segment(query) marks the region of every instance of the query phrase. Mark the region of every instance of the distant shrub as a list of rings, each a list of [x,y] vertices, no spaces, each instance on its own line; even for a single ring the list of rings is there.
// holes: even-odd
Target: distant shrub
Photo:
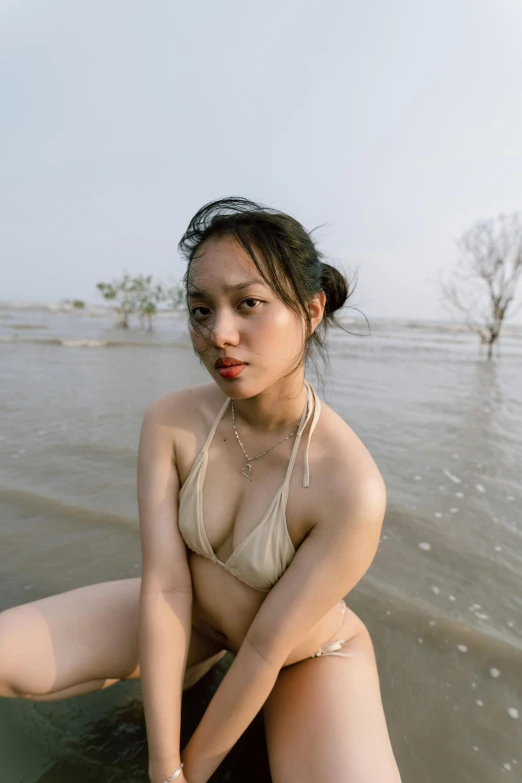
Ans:
[[[153,317],[157,312],[158,304],[166,300],[167,294],[164,285],[160,282],[155,282],[152,275],[145,276],[141,275],[131,277],[128,273],[124,273],[122,279],[116,279],[109,283],[101,282],[97,284],[97,289],[107,301],[115,302],[120,326],[125,329],[129,327],[129,320],[132,315],[137,315],[142,324],[147,320],[149,330],[153,329]]]
[[[185,292],[183,285],[180,283],[174,283],[166,288],[166,303],[174,310],[184,309],[186,307]]]

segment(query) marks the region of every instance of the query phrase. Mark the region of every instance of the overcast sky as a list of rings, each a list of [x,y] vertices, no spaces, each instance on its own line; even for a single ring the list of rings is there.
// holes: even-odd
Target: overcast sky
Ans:
[[[116,0],[0,0],[1,215],[0,299],[55,301],[68,297],[100,302],[94,285],[128,271],[175,281],[184,271],[176,246],[192,215],[207,201],[238,194],[291,213],[309,230],[326,223],[314,235],[324,253],[360,279],[352,302],[369,317],[448,318],[441,306],[436,281],[439,270],[450,270],[457,258],[456,240],[477,220],[522,210],[522,3],[518,0],[298,0],[265,0],[264,4],[233,0],[196,2]]]

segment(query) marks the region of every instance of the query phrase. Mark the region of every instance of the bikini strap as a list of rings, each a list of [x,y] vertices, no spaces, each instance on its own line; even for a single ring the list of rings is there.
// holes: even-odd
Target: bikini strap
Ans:
[[[304,462],[303,487],[309,487],[309,464],[308,457],[311,438],[320,416],[321,404],[319,399],[310,383],[305,379],[304,383],[307,391],[307,397],[305,406],[300,421],[294,445],[289,462],[284,482],[284,489],[283,494],[285,507],[288,494],[289,483],[296,459],[302,435],[311,416],[312,418],[307,444],[304,456]],[[227,397],[222,406],[215,419],[206,441],[200,452],[202,456],[208,449],[218,426],[232,398]]]
[[[220,422],[231,399],[230,397],[227,397],[215,419],[207,438],[207,439],[200,453],[203,454],[207,451],[214,436],[218,426]]]
[[[287,501],[289,488],[289,483],[296,459],[302,435],[311,416],[313,410],[313,417],[308,439],[307,447],[305,452],[304,465],[303,487],[309,486],[309,474],[308,455],[311,436],[319,418],[320,410],[320,403],[311,385],[305,380],[307,392],[307,400],[300,422],[294,445],[289,462],[284,483],[283,498],[285,506]],[[314,404],[312,408],[312,401]]]
[[[304,468],[303,487],[309,487],[309,465],[308,458],[311,439],[312,435],[320,417],[321,407],[320,401],[311,385],[309,385],[312,392],[314,403],[314,412],[309,432],[307,444],[304,457]]]

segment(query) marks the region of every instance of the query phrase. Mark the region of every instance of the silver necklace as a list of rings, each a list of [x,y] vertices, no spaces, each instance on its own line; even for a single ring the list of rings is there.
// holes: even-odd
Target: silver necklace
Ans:
[[[251,462],[259,459],[280,444],[292,437],[299,428],[299,422],[292,432],[283,439],[259,455],[253,457],[249,457],[239,437],[235,424],[235,418],[234,403],[232,399],[231,403],[233,430],[246,458],[246,462],[244,466],[241,470],[242,475],[249,479],[252,469]]]

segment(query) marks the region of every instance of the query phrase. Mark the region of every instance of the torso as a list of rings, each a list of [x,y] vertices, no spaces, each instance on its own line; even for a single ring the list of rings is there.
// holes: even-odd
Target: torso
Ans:
[[[216,557],[224,562],[242,540],[256,527],[283,481],[292,449],[293,439],[287,441],[253,464],[251,480],[245,480],[240,471],[244,463],[244,456],[232,430],[229,414],[221,419],[208,452],[208,466],[203,488],[203,515],[206,534]],[[291,479],[286,515],[288,533],[293,545],[297,549],[317,519],[332,460],[342,453],[348,477],[351,463],[361,476],[361,463],[368,465],[368,470],[377,470],[375,463],[362,443],[348,425],[322,401],[320,419],[313,434],[309,453],[310,487],[302,488],[303,454],[309,423],[304,433]],[[193,626],[221,649],[225,648],[236,653],[267,594],[244,584],[219,565],[187,549],[193,588]],[[173,450],[182,487],[225,399],[221,391],[213,384],[178,390],[171,393]],[[339,623],[340,611],[337,605],[323,617],[292,651],[285,665],[304,659],[330,640]],[[360,618],[348,608],[342,627],[342,638],[352,638],[365,627]],[[258,453],[269,447],[261,444]]]

